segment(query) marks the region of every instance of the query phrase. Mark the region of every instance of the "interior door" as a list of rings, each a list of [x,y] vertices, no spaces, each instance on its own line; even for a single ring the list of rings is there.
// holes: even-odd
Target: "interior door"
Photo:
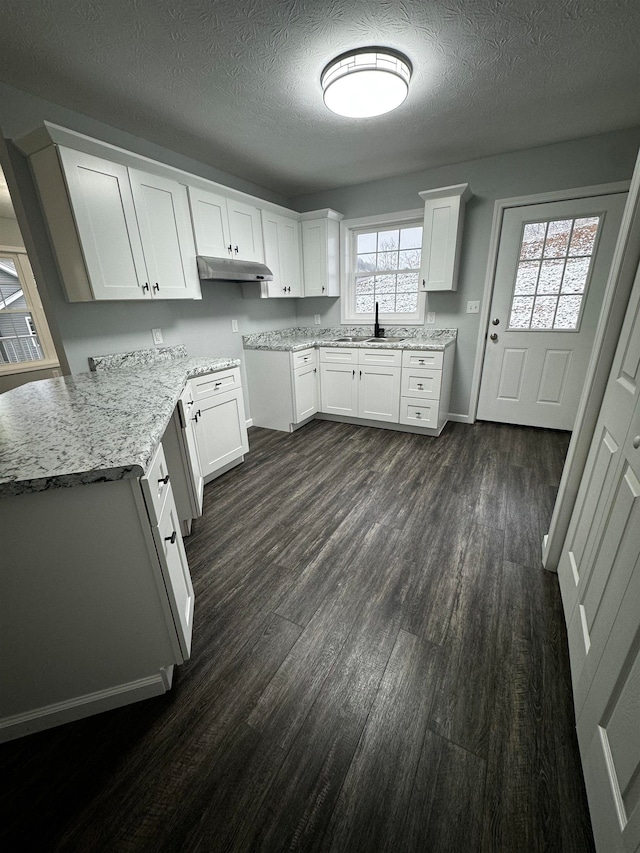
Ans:
[[[495,275],[477,415],[479,419],[550,428],[571,430],[574,423],[627,193],[617,194],[510,208],[504,213]]]

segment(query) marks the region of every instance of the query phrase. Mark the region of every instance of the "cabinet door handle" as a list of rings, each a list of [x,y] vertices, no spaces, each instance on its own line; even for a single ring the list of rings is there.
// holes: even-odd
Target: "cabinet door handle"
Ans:
[[[170,475],[168,473],[165,477],[157,479],[159,484],[164,484],[164,485],[168,484],[170,479]]]
[[[322,291],[324,294],[325,290],[325,286],[322,286]]]
[[[157,282],[153,285],[153,289],[155,292],[159,292],[159,286]]]
[[[175,544],[177,537],[177,532],[174,530],[171,535],[172,536],[166,537],[165,536],[164,541],[170,542],[170,544]]]
[[[314,373],[318,374],[317,373],[317,368],[314,368]]]
[[[149,292],[149,285],[146,281],[142,287],[143,292]]]
[[[361,379],[362,377],[362,372],[361,370],[359,371],[360,377]]]
[[[198,419],[201,415],[201,411],[199,410],[197,410],[194,417],[191,419],[197,422],[196,423],[198,422]]]
[[[235,251],[236,254],[240,253],[239,252],[239,248],[236,244],[234,252]]]
[[[232,254],[232,246],[230,243],[227,248],[229,254]]]
[[[355,378],[355,374],[356,372],[354,368],[353,373],[353,378]]]
[[[287,288],[285,287],[281,288],[284,290],[282,291],[286,293]]]

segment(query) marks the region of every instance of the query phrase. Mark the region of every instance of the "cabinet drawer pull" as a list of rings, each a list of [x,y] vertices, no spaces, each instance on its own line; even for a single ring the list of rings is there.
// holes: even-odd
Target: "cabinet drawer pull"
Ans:
[[[421,418],[421,413],[418,411],[416,411],[415,416],[417,418]]]
[[[165,536],[164,541],[170,542],[170,544],[175,544],[177,536],[177,532],[174,530],[171,535],[172,536],[166,537]]]
[[[425,362],[425,360],[423,359],[418,359],[419,364],[424,364]]]
[[[165,477],[157,479],[159,484],[164,484],[164,485],[168,484],[170,479],[170,475],[168,473]]]
[[[214,385],[215,388],[219,387],[222,383],[222,381],[216,381]]]
[[[423,390],[423,383],[419,383],[418,382],[417,387],[419,390]]]

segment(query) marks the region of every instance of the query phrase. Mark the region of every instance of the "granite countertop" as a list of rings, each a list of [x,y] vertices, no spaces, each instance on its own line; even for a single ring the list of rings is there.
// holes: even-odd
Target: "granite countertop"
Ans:
[[[336,339],[348,336],[373,336],[373,326],[350,327],[344,326],[335,328],[301,327],[260,333],[242,337],[244,349],[291,351],[295,352],[311,347],[346,347],[443,351],[447,347],[455,344],[457,336],[457,329],[435,329],[427,331],[422,327],[388,327],[389,336],[402,339],[398,341],[388,341],[382,338],[374,342],[354,341],[340,341]]]
[[[0,395],[0,497],[82,484],[139,477],[144,474],[168,424],[187,379],[240,365],[240,359],[187,357],[175,352],[170,358],[146,361],[132,353],[125,354],[119,369],[99,369],[95,372],[32,382]]]

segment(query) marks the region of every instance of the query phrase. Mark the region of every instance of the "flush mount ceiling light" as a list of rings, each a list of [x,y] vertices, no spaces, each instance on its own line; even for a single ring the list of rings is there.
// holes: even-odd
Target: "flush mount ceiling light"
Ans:
[[[388,48],[368,47],[348,51],[332,60],[325,68],[321,76],[321,82],[325,104],[332,111],[342,116],[357,118],[377,116],[389,112],[402,104],[407,96],[408,86],[412,71],[411,63],[403,54]]]

